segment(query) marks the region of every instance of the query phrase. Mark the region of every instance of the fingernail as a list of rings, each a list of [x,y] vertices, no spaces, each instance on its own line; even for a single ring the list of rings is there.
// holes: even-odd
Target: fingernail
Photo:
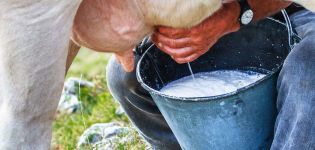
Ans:
[[[159,48],[160,47],[163,47],[162,43],[158,43]]]

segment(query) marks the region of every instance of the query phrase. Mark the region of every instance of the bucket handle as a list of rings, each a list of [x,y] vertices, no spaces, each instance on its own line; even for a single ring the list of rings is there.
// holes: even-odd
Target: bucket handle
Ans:
[[[155,71],[158,76],[158,77],[164,87],[165,85],[165,84],[160,74],[160,71],[154,60],[153,56],[149,53],[147,53],[147,55],[150,59],[150,60],[153,65],[153,67]],[[154,44],[150,44],[152,45],[145,51],[147,52],[154,48],[155,45]]]
[[[281,12],[285,20],[287,28],[288,34],[288,42],[290,47],[290,51],[294,48],[297,43],[294,37],[294,34],[292,26],[291,21],[288,14],[284,8],[282,11],[281,9]]]

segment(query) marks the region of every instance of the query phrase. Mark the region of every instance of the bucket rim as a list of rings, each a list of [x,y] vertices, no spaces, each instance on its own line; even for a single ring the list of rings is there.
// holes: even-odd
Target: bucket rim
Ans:
[[[242,93],[249,89],[254,87],[259,84],[264,82],[268,79],[274,75],[279,72],[282,67],[284,62],[283,62],[278,66],[271,70],[266,76],[255,82],[243,87],[238,89],[235,91],[224,94],[212,96],[202,97],[183,97],[168,95],[161,92],[152,88],[145,83],[144,82],[140,74],[140,66],[142,61],[146,55],[149,51],[153,50],[153,47],[158,48],[153,44],[152,48],[147,49],[143,54],[137,64],[136,71],[136,76],[138,81],[144,89],[146,89],[149,93],[167,98],[174,101],[195,102],[199,102],[210,101],[221,100],[223,99],[232,97],[237,96],[241,93]],[[284,23],[278,20],[268,17],[267,20],[270,20],[283,25],[286,26]],[[293,36],[294,36],[301,40],[301,39],[295,32]],[[289,54],[291,50],[292,49],[290,49]]]

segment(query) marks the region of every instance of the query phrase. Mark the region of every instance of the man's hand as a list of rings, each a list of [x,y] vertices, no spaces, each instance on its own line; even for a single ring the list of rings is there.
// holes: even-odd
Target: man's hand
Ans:
[[[200,24],[190,29],[177,29],[165,27],[158,27],[156,31],[152,37],[153,42],[163,51],[173,57],[174,60],[179,63],[185,63],[193,61],[205,53],[216,43],[218,39],[227,34],[239,30],[239,23],[238,19],[240,14],[240,8],[238,2],[232,1],[234,2],[225,3],[221,9]]]

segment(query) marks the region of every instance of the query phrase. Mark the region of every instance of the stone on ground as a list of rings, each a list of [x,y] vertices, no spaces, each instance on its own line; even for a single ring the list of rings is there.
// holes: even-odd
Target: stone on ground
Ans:
[[[79,87],[86,87],[90,88],[94,87],[94,84],[91,82],[79,79],[80,78],[69,78],[64,84],[64,86],[62,94],[59,102],[58,109],[57,111],[60,113],[64,113],[69,114],[78,112],[79,108],[80,108],[81,104],[78,97],[79,95],[78,90],[79,92]]]
[[[127,127],[124,127],[118,123],[99,123],[93,125],[84,132],[82,136],[81,136],[77,145],[78,149],[81,150],[89,149],[98,150],[114,150],[118,149],[121,145],[124,145],[133,140],[133,137],[131,133],[131,129]]]

